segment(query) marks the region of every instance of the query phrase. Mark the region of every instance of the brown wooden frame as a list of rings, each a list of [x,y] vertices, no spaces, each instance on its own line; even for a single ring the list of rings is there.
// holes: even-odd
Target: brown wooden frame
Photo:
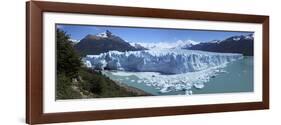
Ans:
[[[131,7],[111,6],[97,5],[64,3],[31,1],[26,3],[26,122],[30,124],[44,123],[67,122],[92,120],[115,119],[122,118],[145,117],[171,115],[191,114],[200,113],[222,112],[231,111],[254,110],[261,109],[269,109],[269,16],[252,15],[219,13],[209,12],[187,11],[162,9],[140,8]],[[234,103],[228,104],[218,104],[206,105],[184,106],[164,107],[152,108],[125,109],[115,110],[91,111],[58,113],[43,113],[43,38],[43,20],[43,12],[55,12],[72,13],[91,14],[110,15],[121,16],[144,17],[180,19],[215,21],[239,22],[248,23],[257,23],[262,24],[263,32],[263,85],[263,102]]]

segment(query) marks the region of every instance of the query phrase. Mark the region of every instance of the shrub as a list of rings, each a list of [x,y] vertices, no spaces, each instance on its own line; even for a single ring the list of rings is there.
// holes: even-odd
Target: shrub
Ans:
[[[60,74],[57,76],[56,89],[56,99],[70,99],[81,98],[81,96],[79,92],[74,90],[71,85],[72,83],[71,79],[64,75],[65,74]]]

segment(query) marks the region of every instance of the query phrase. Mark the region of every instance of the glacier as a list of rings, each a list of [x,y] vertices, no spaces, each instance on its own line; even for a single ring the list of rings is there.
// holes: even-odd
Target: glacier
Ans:
[[[83,60],[84,64],[89,68],[100,70],[105,70],[103,69],[112,70],[124,71],[137,72],[157,72],[163,74],[178,74],[190,72],[194,72],[208,69],[209,68],[219,66],[243,58],[243,54],[229,53],[220,53],[201,51],[194,50],[176,49],[150,49],[152,50],[132,51],[123,52],[115,51],[111,51],[97,55],[87,55]]]
[[[97,55],[88,55],[82,59],[86,67],[91,68],[95,70],[103,70],[103,74],[107,75],[109,77],[114,76],[118,82],[122,83],[126,80],[134,81],[139,84],[143,84],[147,86],[151,86],[161,93],[165,93],[179,91],[184,91],[185,95],[192,95],[192,88],[202,89],[209,80],[214,77],[220,73],[225,73],[224,68],[229,63],[243,58],[243,54],[229,53],[220,53],[201,51],[194,50],[176,49],[162,49],[156,49],[137,51],[126,51],[128,52],[111,51]],[[137,79],[131,79],[130,80],[131,76],[136,76]]]

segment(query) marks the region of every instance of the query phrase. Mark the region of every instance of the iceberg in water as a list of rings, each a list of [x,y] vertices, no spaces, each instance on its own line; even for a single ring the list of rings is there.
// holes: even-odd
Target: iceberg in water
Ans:
[[[104,70],[104,69],[113,70],[117,70],[135,72],[157,72],[163,74],[178,74],[190,72],[194,72],[203,70],[225,64],[243,58],[243,54],[225,53],[219,53],[199,51],[194,50],[174,49],[151,49],[153,50],[133,51],[124,52],[114,51],[107,52],[99,55],[87,55],[83,60],[86,66],[93,69]]]
[[[108,72],[115,76],[119,76],[126,77],[126,80],[129,80],[129,76],[135,76],[138,78],[133,80],[137,83],[152,87],[158,89],[159,93],[164,93],[176,91],[184,91],[184,94],[188,95],[192,95],[192,88],[200,89],[204,87],[204,83],[208,82],[211,78],[216,76],[221,72],[225,72],[223,69],[228,63],[243,58],[243,54],[225,53],[219,53],[199,51],[194,50],[174,49],[151,49],[153,50],[133,51],[124,52],[112,51],[108,52],[97,55],[89,55],[84,58],[83,59],[84,64],[89,68],[100,70],[108,69],[109,70],[115,70],[114,72],[104,71],[104,75]]]
[[[208,69],[195,72],[190,72],[178,74],[173,74],[167,75],[156,72],[136,72],[116,71],[113,72],[107,71],[102,72],[106,75],[111,76],[115,76],[115,78],[120,78],[120,77],[124,78],[124,77],[128,80],[133,76],[137,77],[137,83],[141,84],[145,84],[147,86],[151,86],[156,89],[158,89],[159,93],[163,93],[179,91],[185,91],[185,95],[190,95],[192,94],[192,90],[190,89],[195,88],[200,89],[204,87],[204,83],[208,82],[212,77],[214,77],[220,73],[225,72],[223,69],[226,65],[222,65],[209,68]],[[120,82],[124,81],[121,79],[116,80]]]

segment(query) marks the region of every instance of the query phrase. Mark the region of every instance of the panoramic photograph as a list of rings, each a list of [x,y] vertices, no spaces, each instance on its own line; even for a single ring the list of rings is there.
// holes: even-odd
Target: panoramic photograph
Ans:
[[[111,98],[116,97],[164,96],[173,95],[188,96],[204,94],[219,94],[230,93],[253,92],[254,88],[253,78],[254,38],[254,32],[207,30],[160,28],[136,27],[110,26],[67,24],[56,24],[56,100],[69,99]]]

